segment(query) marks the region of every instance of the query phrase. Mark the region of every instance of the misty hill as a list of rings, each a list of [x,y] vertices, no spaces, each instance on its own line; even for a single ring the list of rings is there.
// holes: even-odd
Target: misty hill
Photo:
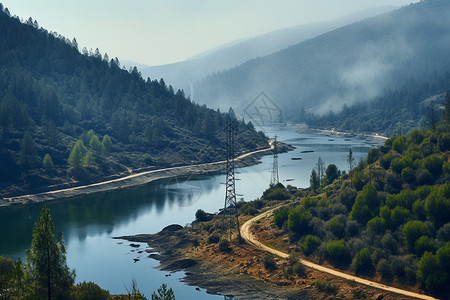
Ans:
[[[258,57],[265,56],[298,43],[342,26],[373,16],[393,10],[393,6],[384,6],[358,12],[333,21],[291,27],[264,34],[253,38],[235,41],[203,53],[184,61],[176,63],[158,66],[144,67],[139,68],[142,73],[144,78],[148,77],[153,78],[162,78],[178,89],[183,89],[188,95],[190,92],[190,87],[192,83],[214,73],[235,67],[251,59]]]
[[[223,158],[225,142],[224,126],[233,115],[222,113],[193,103],[180,91],[176,92],[162,80],[144,80],[135,67],[129,71],[122,69],[117,58],[111,60],[97,50],[89,54],[81,54],[75,39],[71,41],[39,27],[38,23],[30,18],[24,25],[18,18],[10,17],[9,12],[0,5],[0,171],[0,195],[28,192],[53,184],[57,185],[78,181],[84,182],[95,181],[110,175],[146,167],[178,165],[211,161]],[[253,149],[267,145],[266,138],[254,130],[252,125],[237,122],[238,130],[236,145],[238,150]]]
[[[383,96],[388,92],[395,93],[401,90],[409,100],[408,105],[412,105],[424,99],[417,99],[414,89],[408,91],[407,86],[412,87],[416,84],[425,85],[424,90],[420,96],[432,95],[444,92],[448,87],[447,73],[450,69],[450,2],[443,0],[429,0],[407,6],[392,12],[360,21],[324,34],[265,57],[257,58],[231,70],[213,75],[195,85],[195,100],[215,107],[232,106],[241,112],[262,90],[270,97],[284,113],[283,120],[302,122],[306,114],[324,115],[330,112],[336,113],[347,107]]]

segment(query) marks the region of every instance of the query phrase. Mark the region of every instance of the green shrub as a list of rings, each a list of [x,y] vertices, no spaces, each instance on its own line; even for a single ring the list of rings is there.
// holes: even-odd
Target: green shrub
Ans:
[[[273,256],[269,255],[266,255],[263,260],[264,266],[267,270],[272,271],[270,270],[275,270],[277,267],[276,261],[274,260]]]
[[[195,214],[196,220],[200,222],[203,222],[211,220],[211,218],[204,210],[200,209],[198,209]]]
[[[304,207],[300,206],[299,207],[292,209],[289,210],[287,226],[288,230],[292,231],[300,235],[305,234],[308,229],[309,222],[311,221],[312,217],[311,213],[303,208]]]
[[[109,292],[106,290],[101,289],[96,283],[92,282],[82,282],[72,287],[71,297],[72,299],[81,300],[103,300],[101,299],[107,300],[109,297]]]
[[[353,269],[357,272],[364,272],[369,270],[373,267],[370,252],[367,248],[363,248],[363,249],[358,252],[357,252],[352,261],[352,265]]]
[[[230,247],[230,242],[228,240],[224,239],[222,239],[219,244],[219,250],[222,252],[226,252],[230,250],[229,245]]]
[[[436,250],[436,245],[433,240],[430,237],[426,236],[421,236],[415,243],[415,253],[420,257],[427,251],[431,253],[434,253]]]
[[[304,277],[306,273],[306,270],[304,265],[300,262],[296,262],[293,266],[293,270],[295,274],[299,277]]]
[[[285,206],[281,207],[281,208],[274,210],[273,215],[273,219],[275,224],[280,228],[282,227],[285,222],[286,220],[287,222],[289,211],[289,207]]]
[[[218,233],[215,232],[208,237],[208,242],[211,243],[218,243],[220,239],[220,237]]]
[[[405,242],[411,252],[415,250],[415,243],[420,237],[425,236],[429,236],[430,234],[428,227],[422,222],[417,220],[410,220],[412,221],[407,222],[403,228],[402,231]]]
[[[333,240],[328,242],[326,247],[329,257],[334,260],[337,261],[344,263],[349,259],[349,250],[348,248],[343,240]]]
[[[305,255],[309,255],[314,252],[321,243],[321,241],[319,237],[314,235],[307,235],[304,241],[301,246],[301,248]]]

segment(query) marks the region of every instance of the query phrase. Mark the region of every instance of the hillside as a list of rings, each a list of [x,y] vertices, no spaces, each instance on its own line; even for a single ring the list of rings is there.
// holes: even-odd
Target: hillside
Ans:
[[[322,116],[330,112],[337,113],[344,108],[396,93],[404,93],[404,97],[391,96],[389,101],[401,101],[405,108],[410,108],[429,96],[445,92],[449,87],[448,75],[450,70],[450,18],[450,2],[443,0],[426,0],[388,13],[348,25],[267,56],[254,59],[231,70],[212,75],[195,85],[195,100],[221,109],[222,105],[230,105],[238,110],[244,109],[262,90],[283,110],[282,119],[286,121],[302,122],[306,120],[305,115],[311,114]],[[416,88],[421,88],[420,93],[416,93]],[[403,102],[406,97],[408,102]]]
[[[311,173],[311,188],[307,190],[296,190],[291,187],[290,192],[295,193],[292,204],[274,211],[272,222],[279,228],[265,241],[277,248],[293,249],[308,260],[346,270],[364,278],[369,278],[392,285],[414,290],[419,287],[428,293],[448,300],[450,276],[450,98],[447,98],[443,120],[435,128],[424,131],[414,130],[408,136],[400,135],[387,140],[384,146],[370,151],[366,160],[361,162],[348,173],[336,179],[337,170],[335,165],[328,165],[322,181],[317,179],[319,164]],[[267,200],[271,194],[286,194],[282,187],[275,187],[265,192]],[[289,239],[288,246],[280,241]]]
[[[221,113],[193,103],[180,91],[175,91],[162,80],[144,80],[136,68],[128,70],[121,69],[118,58],[111,59],[97,51],[79,50],[75,39],[71,41],[59,35],[40,28],[37,22],[30,19],[22,24],[17,17],[11,17],[8,10],[0,6],[0,170],[0,196],[18,194],[46,189],[50,185],[98,181],[111,175],[123,172],[128,173],[134,169],[195,163],[223,159],[225,142],[225,123],[234,118],[234,113]],[[251,150],[268,145],[266,137],[255,131],[252,125],[236,121],[238,132],[236,146],[238,151]]]
[[[266,56],[308,39],[314,38],[319,35],[342,26],[373,16],[393,10],[395,7],[387,6],[382,6],[358,12],[333,21],[312,24],[300,25],[279,30],[247,39],[236,41],[211,50],[181,62],[159,66],[141,67],[139,69],[142,73],[144,77],[157,78],[162,78],[178,89],[183,89],[186,93],[190,93],[191,84],[215,73],[233,68],[254,58]],[[194,89],[194,99],[196,93]]]

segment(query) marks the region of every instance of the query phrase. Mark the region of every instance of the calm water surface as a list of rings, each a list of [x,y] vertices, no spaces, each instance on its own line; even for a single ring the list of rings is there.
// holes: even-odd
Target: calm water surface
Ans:
[[[48,204],[57,232],[62,231],[64,235],[69,267],[76,269],[76,281],[93,281],[113,293],[126,293],[126,288],[130,288],[132,278],[136,280],[140,289],[147,297],[163,283],[173,288],[177,299],[224,299],[220,296],[207,294],[204,290],[199,291],[179,281],[185,273],[179,272],[173,274],[157,270],[158,262],[148,257],[148,253],[137,253],[148,248],[143,244],[137,249],[130,247],[130,242],[112,239],[112,237],[157,232],[166,226],[174,223],[184,225],[194,220],[196,211],[200,208],[208,212],[217,212],[224,204],[224,186],[225,176],[219,173],[180,179],[172,179],[117,191],[94,194]],[[348,139],[311,134],[298,134],[291,128],[265,128],[269,137],[278,134],[278,140],[298,147],[293,151],[279,155],[279,176],[281,182],[299,187],[309,187],[309,176],[320,155],[326,164],[335,163],[341,171],[347,169],[346,157],[350,148],[352,149],[356,162],[366,157],[371,146],[361,139]],[[30,245],[33,225],[39,215],[42,204],[14,207],[0,209],[0,254],[14,259],[18,257],[25,258],[25,251]],[[259,197],[269,184],[272,167],[272,156],[264,156],[259,165],[240,169],[237,177],[236,192],[243,195],[244,200],[249,201]],[[291,160],[292,157],[301,157],[303,160]],[[299,153],[305,150],[312,150],[312,153]],[[140,259],[134,264],[134,258]]]

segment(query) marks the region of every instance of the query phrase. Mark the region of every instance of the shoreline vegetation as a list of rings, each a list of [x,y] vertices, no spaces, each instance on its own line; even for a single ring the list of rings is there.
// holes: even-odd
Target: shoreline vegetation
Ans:
[[[329,165],[318,187],[313,188],[315,169],[311,172],[311,188],[305,189],[277,184],[267,189],[261,198],[250,202],[238,202],[239,224],[243,224],[239,237],[235,231],[227,241],[228,227],[224,228],[223,211],[211,215],[199,209],[195,215],[196,220],[187,226],[169,225],[159,233],[117,237],[132,242],[147,243],[149,256],[159,261],[161,269],[173,272],[183,270],[186,275],[183,279],[187,284],[204,288],[210,293],[257,299],[283,298],[338,299],[421,299],[448,298],[450,244],[449,237],[450,162],[449,107],[447,103],[443,121],[426,131],[413,130],[408,136],[402,135],[388,139],[382,147],[372,149],[365,160],[352,167],[351,150],[348,157],[349,171],[338,178],[334,177]],[[260,218],[255,216],[266,213],[268,217]],[[317,169],[322,168],[319,157]]]
[[[87,185],[77,186],[34,194],[24,195],[0,199],[0,207],[2,207],[19,204],[25,204],[49,201],[63,199],[75,196],[108,191],[140,185],[146,184],[153,181],[158,180],[176,177],[181,177],[219,172],[225,169],[226,161],[218,161],[209,163],[172,167],[141,172],[123,177]],[[236,158],[236,167],[242,167],[257,164],[260,157],[272,151],[273,147],[260,149],[243,154]],[[281,151],[287,151],[292,149],[290,145],[283,144]]]

